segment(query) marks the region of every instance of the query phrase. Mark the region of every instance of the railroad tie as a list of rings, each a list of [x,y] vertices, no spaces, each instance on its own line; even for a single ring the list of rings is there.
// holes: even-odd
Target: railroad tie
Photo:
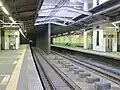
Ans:
[[[82,78],[86,78],[87,76],[91,76],[91,74],[87,72],[79,72],[79,77]]]
[[[72,64],[68,63],[67,64],[66,63],[64,67],[66,68],[70,68],[68,67],[73,66]]]
[[[111,89],[111,83],[110,83],[106,81],[103,81],[99,82],[95,82],[95,87],[94,85],[95,90],[106,90]]]
[[[77,68],[79,69],[74,69],[73,72],[75,74],[79,74],[79,72],[84,72],[84,70]]]
[[[59,60],[58,61],[59,64],[63,64],[67,63],[67,61]]]
[[[74,71],[74,69],[78,69],[78,67],[74,66],[72,66],[67,69],[70,71]]]
[[[85,82],[88,83],[93,83],[101,81],[100,80],[100,78],[99,77],[89,76],[91,77],[86,77]]]

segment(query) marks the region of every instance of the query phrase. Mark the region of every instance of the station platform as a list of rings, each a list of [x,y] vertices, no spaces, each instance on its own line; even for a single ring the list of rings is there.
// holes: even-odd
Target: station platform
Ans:
[[[81,52],[85,53],[90,54],[101,56],[111,58],[118,60],[120,60],[120,52],[104,52],[96,51],[85,49],[78,47],[62,46],[56,45],[50,45],[53,47],[61,48],[70,50],[74,51]]]
[[[0,90],[43,90],[42,84],[39,78],[39,76],[37,72],[37,70],[35,66],[31,52],[29,45],[20,45],[20,49],[18,50],[8,50],[0,51]]]

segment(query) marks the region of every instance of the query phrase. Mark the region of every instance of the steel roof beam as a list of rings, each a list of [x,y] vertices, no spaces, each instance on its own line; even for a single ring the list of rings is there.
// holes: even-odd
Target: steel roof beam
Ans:
[[[69,22],[74,22],[74,20],[66,19],[68,18],[57,17],[53,17],[51,18],[46,18],[48,19],[42,18],[38,18],[37,17],[36,22],[41,21],[39,22],[46,20],[47,21],[48,20],[49,21],[58,19],[62,21]]]
[[[62,7],[69,11],[71,11],[82,14],[91,16],[92,14],[92,13],[87,11],[81,10],[74,8],[66,7]],[[50,11],[54,8],[49,8],[47,9],[41,10],[37,13],[40,14],[41,12],[40,11],[48,11],[49,10]],[[43,12],[46,13],[48,12]],[[59,12],[59,11],[58,10],[58,12]]]
[[[43,22],[35,23],[34,25],[36,26],[45,24],[49,24],[50,23],[62,26],[68,26],[66,25],[65,24],[53,21],[49,21],[47,22]]]
[[[67,8],[68,11],[72,11],[82,14],[91,16],[93,14],[91,12],[87,12],[87,11],[80,10],[73,8]]]
[[[114,6],[101,11],[92,15],[92,17],[98,16],[103,14],[114,10],[118,8],[120,8],[120,4],[118,4]],[[69,26],[77,24],[81,22],[90,18],[91,18],[91,16],[87,16],[87,17],[81,19],[69,25]]]

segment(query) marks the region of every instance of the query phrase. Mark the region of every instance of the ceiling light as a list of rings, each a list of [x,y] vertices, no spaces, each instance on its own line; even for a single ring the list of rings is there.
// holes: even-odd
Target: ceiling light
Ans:
[[[69,32],[72,33],[74,33],[74,31]]]
[[[115,28],[119,29],[119,27],[114,23],[112,23]]]
[[[23,32],[21,28],[19,28],[19,32],[26,38],[26,37]]]
[[[14,23],[15,23],[14,19],[11,17],[9,17],[10,20]]]
[[[58,36],[61,36],[61,34],[58,34]]]
[[[1,7],[5,14],[9,15],[9,13],[5,7]]]
[[[113,24],[115,24],[120,23],[120,21],[117,21],[113,22]]]
[[[76,0],[70,0],[70,2],[76,2]]]
[[[77,39],[79,36],[80,35],[76,35]]]
[[[65,33],[63,33],[63,35],[67,35],[69,33],[67,32]]]
[[[0,20],[0,22],[5,23],[4,21]]]
[[[0,7],[4,6],[3,5],[1,1],[0,2]]]

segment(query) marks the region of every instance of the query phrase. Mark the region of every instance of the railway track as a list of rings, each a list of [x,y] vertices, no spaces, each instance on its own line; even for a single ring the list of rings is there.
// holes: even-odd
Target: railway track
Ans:
[[[59,55],[73,62],[73,63],[77,63],[75,64],[82,66],[84,68],[88,69],[90,71],[100,75],[101,76],[107,79],[108,79],[113,82],[120,85],[120,70],[112,68],[112,67],[107,66],[100,64],[94,62],[89,60],[88,62],[88,60],[84,60],[75,56],[71,55],[66,54],[68,55],[64,55],[60,53],[53,51],[52,52],[54,55],[56,55],[54,54]]]
[[[49,61],[49,57],[48,59],[45,54],[43,52],[36,49],[32,48],[32,51],[36,66],[37,66],[37,70],[38,70],[40,78],[42,82],[43,86],[45,90],[80,90],[82,89],[78,86],[69,78],[63,73],[58,69],[60,68],[58,68]]]
[[[40,49],[36,48],[32,48],[34,58],[40,78],[42,82],[44,89],[45,90],[102,90],[104,89],[98,89],[102,84],[102,88],[107,88],[105,89],[104,90],[109,90],[107,89],[114,90],[120,90],[119,77],[119,75],[118,72],[114,73],[115,75],[110,75],[114,72],[107,71],[112,69],[109,69],[111,68],[105,70],[105,67],[100,68],[100,65],[98,65],[94,63],[90,63],[86,61],[79,60],[79,58],[75,58],[74,56],[70,55],[65,55],[52,51],[52,54],[48,55],[41,51]],[[77,69],[81,70],[78,74],[72,73],[77,70]],[[84,77],[83,74],[87,75],[89,76]],[[90,81],[89,83],[89,78],[91,78]],[[77,67],[75,71],[75,69],[74,67]],[[98,88],[96,89],[96,84]],[[96,80],[98,81],[93,81]],[[117,73],[118,75],[116,75]],[[82,74],[82,78],[81,76]],[[92,83],[91,81],[92,79]],[[104,85],[103,83],[104,81]]]

